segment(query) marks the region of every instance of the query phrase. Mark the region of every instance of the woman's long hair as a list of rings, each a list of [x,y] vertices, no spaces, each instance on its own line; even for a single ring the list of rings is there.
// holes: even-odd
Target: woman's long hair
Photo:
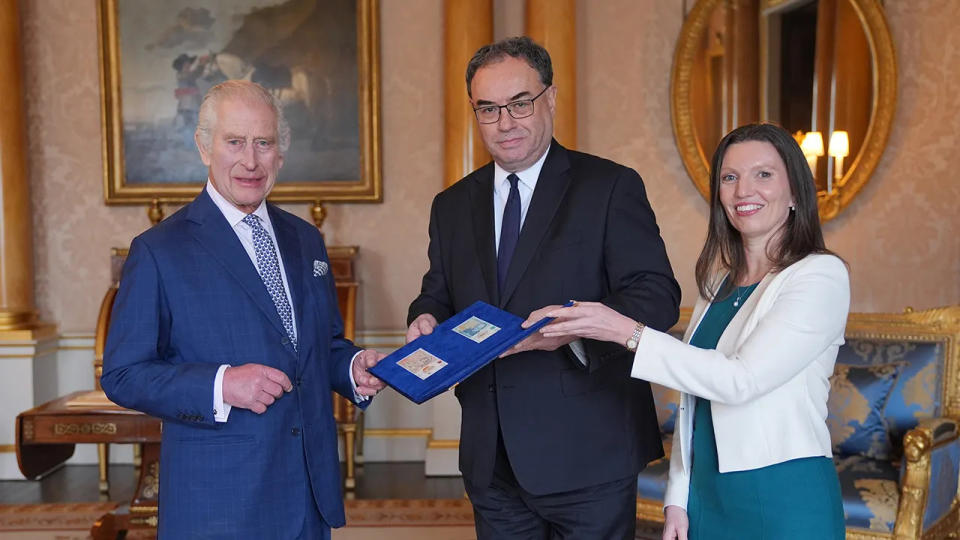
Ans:
[[[769,123],[760,123],[741,126],[728,133],[720,142],[712,158],[710,178],[710,212],[707,238],[696,265],[695,275],[700,295],[710,301],[727,298],[748,272],[742,236],[731,224],[719,199],[720,171],[727,149],[734,144],[750,141],[760,141],[772,144],[785,164],[789,187],[795,204],[795,210],[790,211],[786,221],[779,232],[772,236],[766,248],[767,256],[772,262],[774,271],[781,270],[813,253],[830,253],[825,246],[819,220],[816,187],[810,168],[798,144],[790,134],[779,126]],[[721,289],[716,291],[715,276],[724,269],[730,273]]]

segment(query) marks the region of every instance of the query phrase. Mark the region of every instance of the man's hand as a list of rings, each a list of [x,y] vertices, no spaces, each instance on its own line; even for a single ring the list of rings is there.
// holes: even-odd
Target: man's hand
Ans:
[[[382,381],[368,372],[369,368],[375,366],[379,361],[383,359],[386,355],[371,349],[366,349],[357,354],[353,362],[351,367],[354,380],[357,386],[356,391],[359,394],[365,396],[373,396],[383,389],[385,385]]]
[[[224,372],[222,383],[222,392],[224,402],[234,407],[248,409],[258,414],[262,414],[271,405],[286,392],[292,391],[292,385],[285,373],[277,369],[262,365],[253,363],[235,367],[228,367]]]
[[[410,325],[406,334],[406,341],[407,343],[423,335],[430,335],[438,324],[436,318],[431,314],[425,313],[418,316]]]
[[[688,536],[689,522],[688,516],[685,509],[674,505],[665,506],[665,523],[662,540],[687,540]]]

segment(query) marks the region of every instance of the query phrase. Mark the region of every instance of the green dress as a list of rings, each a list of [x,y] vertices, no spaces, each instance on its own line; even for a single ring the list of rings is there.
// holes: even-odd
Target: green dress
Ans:
[[[844,517],[838,477],[832,459],[820,456],[796,459],[753,470],[720,473],[710,401],[697,397],[696,401],[693,432],[692,465],[688,504],[691,540],[787,540],[816,540],[845,539]],[[715,349],[721,335],[736,313],[756,287],[740,287],[728,298],[711,304],[689,343],[702,349]]]

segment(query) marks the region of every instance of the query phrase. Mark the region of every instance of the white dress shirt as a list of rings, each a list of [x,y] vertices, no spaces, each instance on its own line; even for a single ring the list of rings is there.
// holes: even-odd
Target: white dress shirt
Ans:
[[[504,211],[510,191],[510,183],[507,178],[511,173],[503,169],[498,163],[494,162],[494,191],[493,195],[495,232],[495,246],[498,253]],[[521,207],[520,220],[521,232],[539,176],[550,147],[530,168],[512,173],[519,177],[518,186]],[[584,366],[589,363],[581,340],[577,339],[569,344],[573,352]]]
[[[212,182],[208,180],[205,188],[214,203],[225,217],[240,241],[252,263],[256,267],[257,261],[252,228],[243,221],[247,214],[238,209],[218,192]],[[284,290],[288,303],[291,307],[293,338],[297,337],[296,314],[290,293],[290,289],[286,274],[282,256],[278,246],[265,201],[262,202],[253,213],[259,217],[262,225],[273,242]],[[226,422],[233,406],[223,402],[222,390],[224,373],[229,364],[224,364],[219,367],[215,378],[213,398],[215,421],[220,422]],[[350,380],[356,395],[356,384],[353,377],[351,360],[351,368],[349,372]],[[356,396],[363,400],[367,396]]]

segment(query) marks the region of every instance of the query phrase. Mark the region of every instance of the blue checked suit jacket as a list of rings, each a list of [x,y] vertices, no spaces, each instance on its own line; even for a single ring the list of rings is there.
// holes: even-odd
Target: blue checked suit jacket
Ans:
[[[314,261],[328,261],[324,243],[315,226],[270,205],[268,209],[283,260],[297,323],[299,348],[295,352],[257,270],[223,215],[204,190],[192,203],[133,240],[117,294],[105,352],[102,385],[108,396],[116,403],[163,419],[160,471],[160,538],[295,538],[308,512],[316,510],[327,524],[336,527],[344,524],[335,423],[332,414],[331,389],[354,400],[348,373],[350,359],[359,349],[344,337],[331,273],[315,276]],[[261,415],[234,407],[226,423],[215,423],[212,399],[215,374],[221,364],[239,365],[255,362],[283,370],[294,385],[293,391],[281,397]],[[318,505],[306,502],[311,490]]]

